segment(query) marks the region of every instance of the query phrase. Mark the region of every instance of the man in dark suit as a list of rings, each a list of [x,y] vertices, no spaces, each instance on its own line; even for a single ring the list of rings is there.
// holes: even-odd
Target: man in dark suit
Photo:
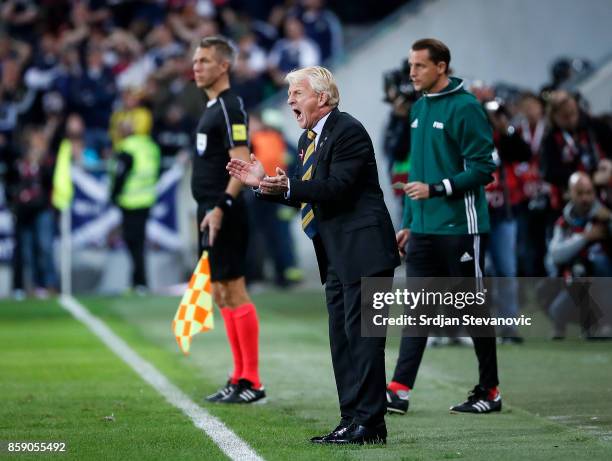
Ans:
[[[370,137],[360,122],[348,114],[338,110],[339,94],[332,74],[323,67],[309,67],[289,73],[286,78],[289,84],[288,101],[300,127],[305,130],[298,143],[301,164],[291,179],[279,168],[275,177],[265,176],[263,168],[252,154],[250,163],[233,158],[227,166],[232,176],[255,188],[258,198],[284,203],[301,209],[302,227],[314,245],[322,282],[325,288],[329,319],[330,347],[340,406],[341,420],[337,428],[327,435],[311,438],[313,443],[385,443],[387,434],[384,421],[385,407],[385,388],[384,337],[361,337],[361,277],[392,277],[395,267],[400,264],[393,227],[379,184],[374,151]]]

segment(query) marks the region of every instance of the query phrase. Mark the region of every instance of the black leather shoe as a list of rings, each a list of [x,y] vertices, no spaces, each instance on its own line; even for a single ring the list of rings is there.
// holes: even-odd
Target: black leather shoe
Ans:
[[[310,441],[313,443],[329,443],[339,437],[342,437],[347,430],[351,423],[348,421],[341,420],[339,425],[333,430],[328,434],[321,436],[316,436],[311,438]]]
[[[368,427],[361,425],[351,424],[343,434],[334,438],[328,442],[325,441],[321,443],[348,444],[357,444],[361,445],[366,444],[386,444],[387,432],[386,427],[384,424],[374,427]]]

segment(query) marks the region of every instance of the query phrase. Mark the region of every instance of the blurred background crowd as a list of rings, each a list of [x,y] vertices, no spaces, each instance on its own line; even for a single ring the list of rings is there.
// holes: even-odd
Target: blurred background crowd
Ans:
[[[292,69],[309,65],[341,63],[356,30],[369,31],[367,26],[395,11],[402,1],[297,0],[152,0],[148,1],[58,0],[5,0],[0,7],[0,199],[6,212],[0,220],[0,260],[12,270],[11,288],[5,291],[19,298],[29,295],[45,296],[59,289],[57,248],[58,210],[71,206],[63,202],[57,186],[77,179],[58,175],[58,157],[64,147],[72,164],[98,179],[107,176],[116,148],[127,133],[120,127],[130,125],[129,133],[149,136],[161,152],[161,177],[177,165],[184,169],[177,179],[187,176],[194,129],[205,101],[191,80],[191,55],[194,43],[204,36],[222,33],[235,41],[239,55],[232,76],[232,87],[242,97],[250,116],[252,150],[272,173],[277,165],[290,170],[294,159],[293,143],[283,134],[283,114],[265,105],[283,88],[283,76]],[[473,79],[468,84],[482,103],[494,130],[498,169],[487,190],[492,224],[488,265],[491,275],[537,277],[612,276],[612,119],[609,115],[594,117],[582,96],[566,90],[566,83],[592,70],[593,64],[586,59],[559,58],[550,62],[550,80],[529,91],[511,84],[493,85]],[[253,235],[250,246],[249,281],[266,279],[284,288],[304,279],[291,230],[292,212],[259,201],[250,207]],[[373,83],[363,98],[384,98],[389,105],[383,145],[376,149],[385,159],[391,182],[410,180],[410,105],[420,96],[411,89],[406,62],[392,72],[370,68]],[[550,309],[556,336],[562,337],[572,314],[552,295]],[[511,316],[519,313],[520,293],[509,288],[504,308]],[[106,248],[121,247],[120,239],[112,231],[94,245]],[[180,281],[189,271],[189,264],[176,269]],[[195,255],[195,243],[188,248]]]

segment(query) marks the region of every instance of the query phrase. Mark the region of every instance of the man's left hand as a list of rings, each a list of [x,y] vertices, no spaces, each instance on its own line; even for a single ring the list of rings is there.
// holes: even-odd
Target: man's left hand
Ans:
[[[278,195],[285,194],[288,190],[288,178],[285,172],[281,168],[276,168],[277,176],[272,177],[268,176],[265,176],[259,185],[260,193],[271,195]]]
[[[409,196],[413,200],[422,200],[430,198],[429,191],[429,185],[418,181],[413,181],[415,182],[410,182],[405,185],[403,191],[404,189],[405,194]]]
[[[200,229],[202,233],[207,226],[209,229],[209,245],[212,247],[221,227],[223,216],[223,211],[220,207],[215,207],[214,209],[208,212],[202,221],[200,225]]]

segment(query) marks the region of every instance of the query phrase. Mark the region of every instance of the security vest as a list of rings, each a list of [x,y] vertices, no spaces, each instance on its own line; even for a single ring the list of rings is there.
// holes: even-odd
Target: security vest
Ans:
[[[72,148],[70,140],[64,139],[60,144],[53,176],[52,203],[55,208],[62,211],[69,208],[74,194],[74,190],[71,175],[71,166]]]
[[[160,164],[160,151],[158,147],[148,135],[132,135],[123,140],[118,146],[118,150],[133,157],[132,167],[126,179],[122,190],[118,197],[118,204],[121,208],[128,209],[132,209],[149,208],[156,202],[156,185],[158,177]]]

